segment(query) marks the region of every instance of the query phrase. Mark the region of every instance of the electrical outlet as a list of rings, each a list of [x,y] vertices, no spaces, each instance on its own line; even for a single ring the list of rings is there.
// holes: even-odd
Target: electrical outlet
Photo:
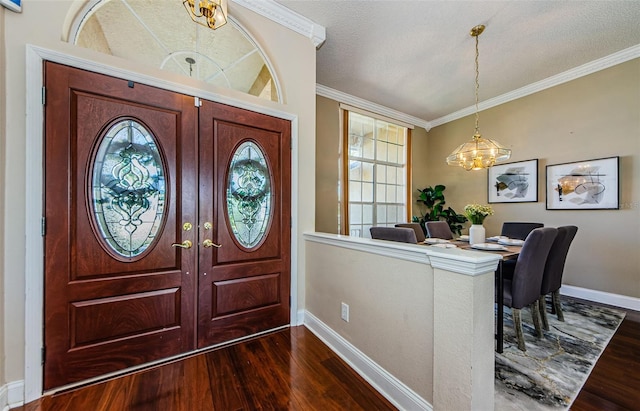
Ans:
[[[343,302],[341,304],[341,317],[343,321],[349,322],[349,305]]]

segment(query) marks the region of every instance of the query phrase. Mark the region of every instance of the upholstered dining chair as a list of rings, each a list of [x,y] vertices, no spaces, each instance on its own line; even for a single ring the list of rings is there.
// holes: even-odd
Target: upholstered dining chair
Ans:
[[[539,307],[543,328],[549,330],[546,312],[546,297],[550,292],[552,295],[552,305],[559,321],[564,321],[563,313],[561,306],[559,290],[562,284],[562,279],[566,260],[570,246],[578,230],[577,226],[562,226],[557,228],[558,232],[550,251],[546,262],[544,272],[539,301]]]
[[[412,228],[398,227],[370,227],[370,233],[372,239],[376,239],[400,242],[417,244],[416,234]]]
[[[425,234],[420,224],[418,223],[399,223],[394,225],[396,226],[394,227],[401,227],[410,228],[414,230],[416,235],[417,242],[420,243],[424,242],[425,238]]]
[[[445,221],[426,221],[425,225],[427,232],[429,238],[451,239],[455,238],[447,222]]]
[[[504,222],[502,226],[502,230],[501,235],[506,236],[510,238],[515,239],[525,240],[527,236],[532,230],[536,228],[540,228],[544,226],[542,223],[522,222]]]
[[[552,227],[533,229],[525,240],[515,265],[509,266],[503,266],[503,270],[514,270],[509,279],[503,279],[503,297],[504,305],[512,309],[513,321],[517,337],[518,349],[526,351],[525,343],[522,328],[521,309],[528,306],[530,309],[537,336],[543,336],[538,305],[545,265],[550,250],[557,233],[557,229]]]

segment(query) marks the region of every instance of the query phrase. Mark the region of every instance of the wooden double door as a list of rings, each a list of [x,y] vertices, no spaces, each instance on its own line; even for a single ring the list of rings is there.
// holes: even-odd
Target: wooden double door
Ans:
[[[45,258],[44,323],[44,389],[50,389],[289,324],[290,290],[290,125],[288,121],[117,78],[45,62],[45,214],[43,222]]]

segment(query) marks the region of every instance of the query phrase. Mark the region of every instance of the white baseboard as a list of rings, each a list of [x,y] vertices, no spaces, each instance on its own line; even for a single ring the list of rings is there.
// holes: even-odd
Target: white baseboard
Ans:
[[[640,298],[631,297],[622,295],[605,292],[567,285],[562,285],[560,292],[563,295],[582,299],[619,307],[636,311],[640,311]]]
[[[349,342],[308,311],[304,312],[304,325],[317,336],[352,368],[395,406],[401,410],[433,411],[432,405],[368,357]]]
[[[0,408],[3,411],[8,411],[9,409],[24,405],[24,381],[19,381],[11,382],[1,387],[0,388]]]

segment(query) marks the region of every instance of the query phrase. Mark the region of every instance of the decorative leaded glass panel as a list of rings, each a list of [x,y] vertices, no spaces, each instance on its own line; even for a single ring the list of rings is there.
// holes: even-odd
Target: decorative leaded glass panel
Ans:
[[[227,193],[227,211],[232,231],[238,242],[246,248],[253,248],[265,237],[271,216],[271,187],[270,172],[263,152],[254,142],[246,141],[239,146],[234,153],[229,167]]]
[[[161,157],[155,139],[143,125],[133,120],[127,119],[117,123],[109,129],[99,145],[94,161],[91,189],[94,217],[103,239],[116,254],[125,257],[135,257],[143,253],[155,239],[164,217],[166,195],[165,174]]]

